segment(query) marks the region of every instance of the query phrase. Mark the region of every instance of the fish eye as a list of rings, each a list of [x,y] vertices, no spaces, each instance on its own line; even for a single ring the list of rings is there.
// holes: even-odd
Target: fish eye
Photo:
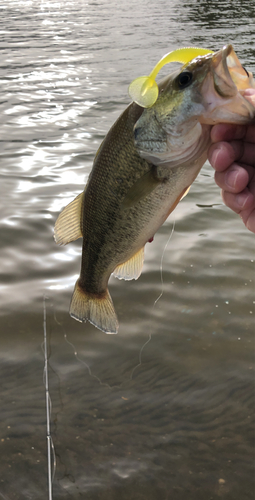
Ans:
[[[178,86],[180,90],[187,87],[191,84],[192,80],[192,73],[188,71],[183,71],[178,75],[177,80]]]

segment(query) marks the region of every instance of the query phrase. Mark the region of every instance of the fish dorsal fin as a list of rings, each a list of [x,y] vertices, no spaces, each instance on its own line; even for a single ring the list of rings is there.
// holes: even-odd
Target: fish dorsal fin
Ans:
[[[58,217],[54,229],[54,236],[56,243],[60,245],[64,245],[81,237],[82,237],[82,212],[83,200],[84,192],[82,192],[70,203],[65,207]]]
[[[142,247],[137,253],[133,255],[130,259],[116,267],[113,273],[112,272],[113,276],[119,279],[123,279],[127,280],[138,279],[142,271],[143,264],[144,260],[144,247]]]

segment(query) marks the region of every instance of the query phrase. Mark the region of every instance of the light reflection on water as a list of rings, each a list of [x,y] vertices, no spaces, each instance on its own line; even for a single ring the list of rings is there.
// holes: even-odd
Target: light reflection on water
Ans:
[[[252,500],[254,483],[251,468],[253,453],[253,412],[254,256],[254,236],[245,229],[238,217],[223,206],[210,166],[206,165],[188,195],[146,249],[144,272],[137,282],[124,283],[111,278],[110,287],[120,322],[119,336],[105,336],[91,325],[81,325],[68,317],[69,300],[79,272],[81,241],[58,248],[53,239],[53,226],[59,211],[83,189],[96,152],[106,132],[128,103],[127,86],[132,79],[149,71],[163,54],[180,46],[197,45],[214,49],[231,41],[244,65],[255,72],[252,24],[254,16],[252,2],[239,1],[229,4],[191,0],[183,3],[172,1],[118,3],[104,0],[86,3],[76,0],[59,2],[6,0],[1,7],[0,34],[3,48],[0,67],[1,99],[0,245],[1,257],[1,421],[0,495],[9,499],[46,498],[47,476],[42,342],[43,338],[42,318],[43,296],[47,296],[47,325],[50,344],[50,387],[52,403],[52,432],[57,455],[57,470],[54,485],[54,498],[80,498],[87,494],[92,499],[107,500],[116,496],[121,499],[201,499]],[[160,276],[160,265],[162,254],[174,221],[175,230],[163,258],[163,285]],[[154,302],[163,290],[163,295],[154,307]]]

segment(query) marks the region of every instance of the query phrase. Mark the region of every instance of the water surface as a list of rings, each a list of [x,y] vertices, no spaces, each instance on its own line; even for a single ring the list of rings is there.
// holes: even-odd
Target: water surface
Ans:
[[[129,102],[127,88],[132,78],[149,72],[162,55],[181,46],[195,45],[215,49],[231,42],[243,64],[255,73],[254,6],[251,1],[220,2],[159,0],[122,3],[111,1],[37,1],[6,0],[0,7],[1,62],[0,67],[1,90],[0,251],[1,336],[0,498],[11,500],[47,499],[47,469],[43,339],[43,298],[46,294],[48,342],[50,346],[49,377],[52,411],[51,425],[57,465],[53,486],[53,499],[190,500],[252,500],[254,493],[252,462],[254,458],[254,236],[246,230],[237,216],[224,206],[210,166],[206,164],[188,194],[147,247],[143,274],[138,281],[124,282],[112,279],[110,285],[120,324],[118,336],[107,336],[89,324],[82,325],[69,318],[68,311],[71,293],[80,268],[81,241],[57,248],[51,235],[59,211],[83,189],[96,152],[107,131]],[[160,266],[164,247],[162,283]],[[174,231],[167,245],[174,224]]]

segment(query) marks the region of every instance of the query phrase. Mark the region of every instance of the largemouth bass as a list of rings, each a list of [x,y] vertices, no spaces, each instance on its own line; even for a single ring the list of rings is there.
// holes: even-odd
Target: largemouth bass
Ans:
[[[83,236],[82,259],[80,277],[76,283],[70,306],[70,316],[83,323],[87,320],[106,333],[118,333],[118,321],[108,289],[108,281],[111,274],[120,279],[137,279],[141,274],[144,257],[144,247],[187,192],[206,160],[211,128],[215,123],[222,122],[246,124],[255,119],[255,109],[243,96],[244,90],[255,86],[252,75],[243,68],[232,47],[228,45],[218,52],[197,57],[159,83],[159,95],[155,103],[146,109],[135,103],[131,103],[108,132],[97,153],[85,190],[59,214],[55,227],[55,239],[58,244],[66,244]]]

